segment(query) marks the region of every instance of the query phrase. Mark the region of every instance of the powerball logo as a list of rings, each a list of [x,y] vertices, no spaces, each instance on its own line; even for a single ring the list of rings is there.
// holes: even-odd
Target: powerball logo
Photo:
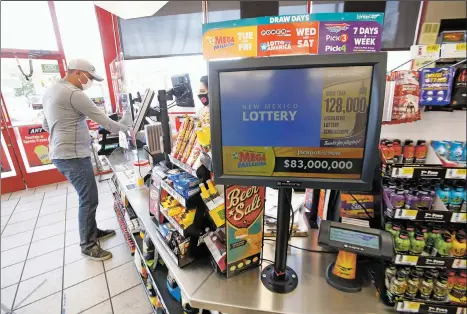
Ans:
[[[222,49],[228,47],[233,46],[235,43],[234,37],[232,36],[210,36],[212,37],[208,37],[208,42],[213,46],[214,50]]]
[[[265,166],[266,164],[266,157],[265,153],[248,151],[242,151],[240,152],[236,152],[232,153],[232,156],[234,160],[238,162],[237,167],[238,168],[243,168],[259,166]]]
[[[326,24],[326,26],[325,26],[328,31],[332,33],[338,33],[342,31],[346,31],[350,26],[349,24],[344,23],[341,23],[337,24]]]

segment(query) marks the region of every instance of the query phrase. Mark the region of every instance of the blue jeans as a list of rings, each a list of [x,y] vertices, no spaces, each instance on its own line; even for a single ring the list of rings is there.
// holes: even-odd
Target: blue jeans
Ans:
[[[79,197],[79,210],[78,219],[79,223],[80,243],[81,249],[82,251],[90,248],[97,244],[97,234],[96,211],[98,204],[98,191],[90,156],[85,158],[63,159],[54,159],[53,162],[57,168],[68,180],[73,186],[77,192]]]

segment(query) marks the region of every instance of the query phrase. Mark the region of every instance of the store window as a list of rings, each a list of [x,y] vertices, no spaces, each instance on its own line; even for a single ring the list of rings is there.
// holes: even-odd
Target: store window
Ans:
[[[119,18],[120,31],[123,55],[125,59],[146,58],[162,56],[184,55],[202,53],[202,26],[203,18],[201,1],[169,1],[166,5],[161,8],[157,13],[150,17],[137,18],[126,20]]]
[[[51,17],[47,1],[1,1],[1,48],[32,50],[42,50],[57,51],[58,49]]]
[[[207,64],[202,55],[194,55],[192,56],[182,56],[159,58],[151,58],[128,60],[124,60],[125,76],[125,83],[127,92],[134,94],[137,92],[143,93],[146,88],[153,88],[155,91],[163,89],[168,90],[172,87],[171,76],[187,73],[189,74],[195,102],[196,110],[203,107],[197,96],[199,88],[200,77],[207,74]],[[174,108],[174,110],[189,111],[189,108]]]
[[[208,17],[208,23],[223,21],[234,20],[240,19],[240,1],[207,1]]]
[[[83,58],[89,61],[95,66],[98,73],[105,78],[106,75],[101,39],[94,5],[92,1],[54,1],[55,5],[59,27],[64,49],[65,57],[67,61],[76,58]],[[102,109],[107,112],[111,112],[112,110],[107,82],[104,78],[104,81],[100,82],[95,81],[90,89],[84,92]]]
[[[384,24],[382,36],[382,49],[408,49],[413,45],[420,7],[421,1],[387,1],[386,4]]]
[[[32,76],[27,79],[19,70],[16,59],[12,58],[1,58],[1,89],[12,125],[15,126],[31,124],[42,123],[42,99],[46,89],[61,79],[57,61],[53,60],[44,60],[36,59],[32,60]],[[28,59],[17,59],[22,67],[24,73],[29,74],[30,71]]]
[[[344,1],[313,1],[312,4],[312,13],[326,13],[339,12],[343,12],[344,8]]]
[[[279,1],[279,15],[283,15],[302,14],[306,14],[307,12],[307,1],[305,0],[301,0],[303,1]]]

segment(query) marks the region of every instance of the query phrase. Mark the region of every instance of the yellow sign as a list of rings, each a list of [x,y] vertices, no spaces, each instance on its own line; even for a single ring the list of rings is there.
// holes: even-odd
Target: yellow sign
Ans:
[[[203,54],[205,59],[240,57],[255,57],[257,54],[257,38],[256,40],[257,33],[256,26],[245,26],[247,27],[242,27],[227,29],[213,29],[206,32],[203,36]]]
[[[465,51],[466,49],[466,43],[464,42],[465,43],[460,43],[456,44],[456,51]]]
[[[438,53],[439,49],[440,49],[440,45],[439,44],[436,44],[432,45],[427,45],[426,47],[426,51],[429,53]]]

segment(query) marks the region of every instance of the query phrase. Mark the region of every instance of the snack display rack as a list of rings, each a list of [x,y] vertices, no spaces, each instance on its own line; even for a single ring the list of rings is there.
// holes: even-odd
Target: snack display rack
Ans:
[[[456,285],[462,292],[462,281],[465,286],[465,273],[467,265],[467,257],[443,256],[433,256],[425,254],[401,253],[396,252],[395,257],[391,263],[382,264],[376,271],[375,284],[382,300],[387,306],[394,306],[395,312],[408,313],[466,313],[466,297],[458,299],[452,287]],[[406,208],[394,208],[387,195],[383,191],[382,214],[382,226],[389,222],[399,223],[403,226],[435,226],[454,229],[458,232],[465,230],[466,224],[465,199],[462,207],[455,211],[449,209],[447,205],[443,203],[438,195],[434,196],[432,208],[425,210]],[[383,176],[387,179],[406,181],[411,180],[425,180],[425,182],[438,182],[442,180],[461,180],[465,183],[466,177],[465,173],[466,169],[457,167],[445,167],[441,164],[419,164],[389,163],[382,157]],[[412,272],[419,272],[420,277],[425,278],[428,271],[437,274],[449,274],[449,286],[451,290],[446,295],[444,300],[434,300],[431,292],[422,298],[420,290],[415,290],[415,295],[408,295],[404,293],[396,294],[397,289],[393,288],[391,278],[394,279],[400,271],[405,272],[407,283]],[[442,280],[438,288],[438,293],[443,285]],[[420,279],[418,289],[422,286],[422,279]],[[433,290],[436,283],[436,277],[434,281]],[[431,162],[436,159],[428,158]]]
[[[128,223],[125,217],[125,213],[132,210],[124,206],[125,197],[124,192],[120,191],[118,181],[116,175],[114,175],[111,180],[114,185],[115,191],[113,191],[114,201],[114,206],[121,229],[125,237],[130,252],[134,257],[134,254],[139,254],[142,268],[137,270],[145,292],[151,304],[154,314],[164,313],[168,314],[179,313],[184,313],[181,305],[172,298],[166,286],[166,280],[168,271],[166,266],[159,263],[154,271],[150,269],[145,262],[143,252],[143,240],[140,235],[140,230],[129,231]],[[154,291],[153,293],[149,292],[147,288],[148,280],[151,280]],[[153,300],[154,296],[159,301],[155,303],[160,303],[160,307],[154,305]],[[170,253],[170,248],[166,248]],[[139,219],[134,215],[135,219]],[[143,272],[140,271],[144,268]]]

